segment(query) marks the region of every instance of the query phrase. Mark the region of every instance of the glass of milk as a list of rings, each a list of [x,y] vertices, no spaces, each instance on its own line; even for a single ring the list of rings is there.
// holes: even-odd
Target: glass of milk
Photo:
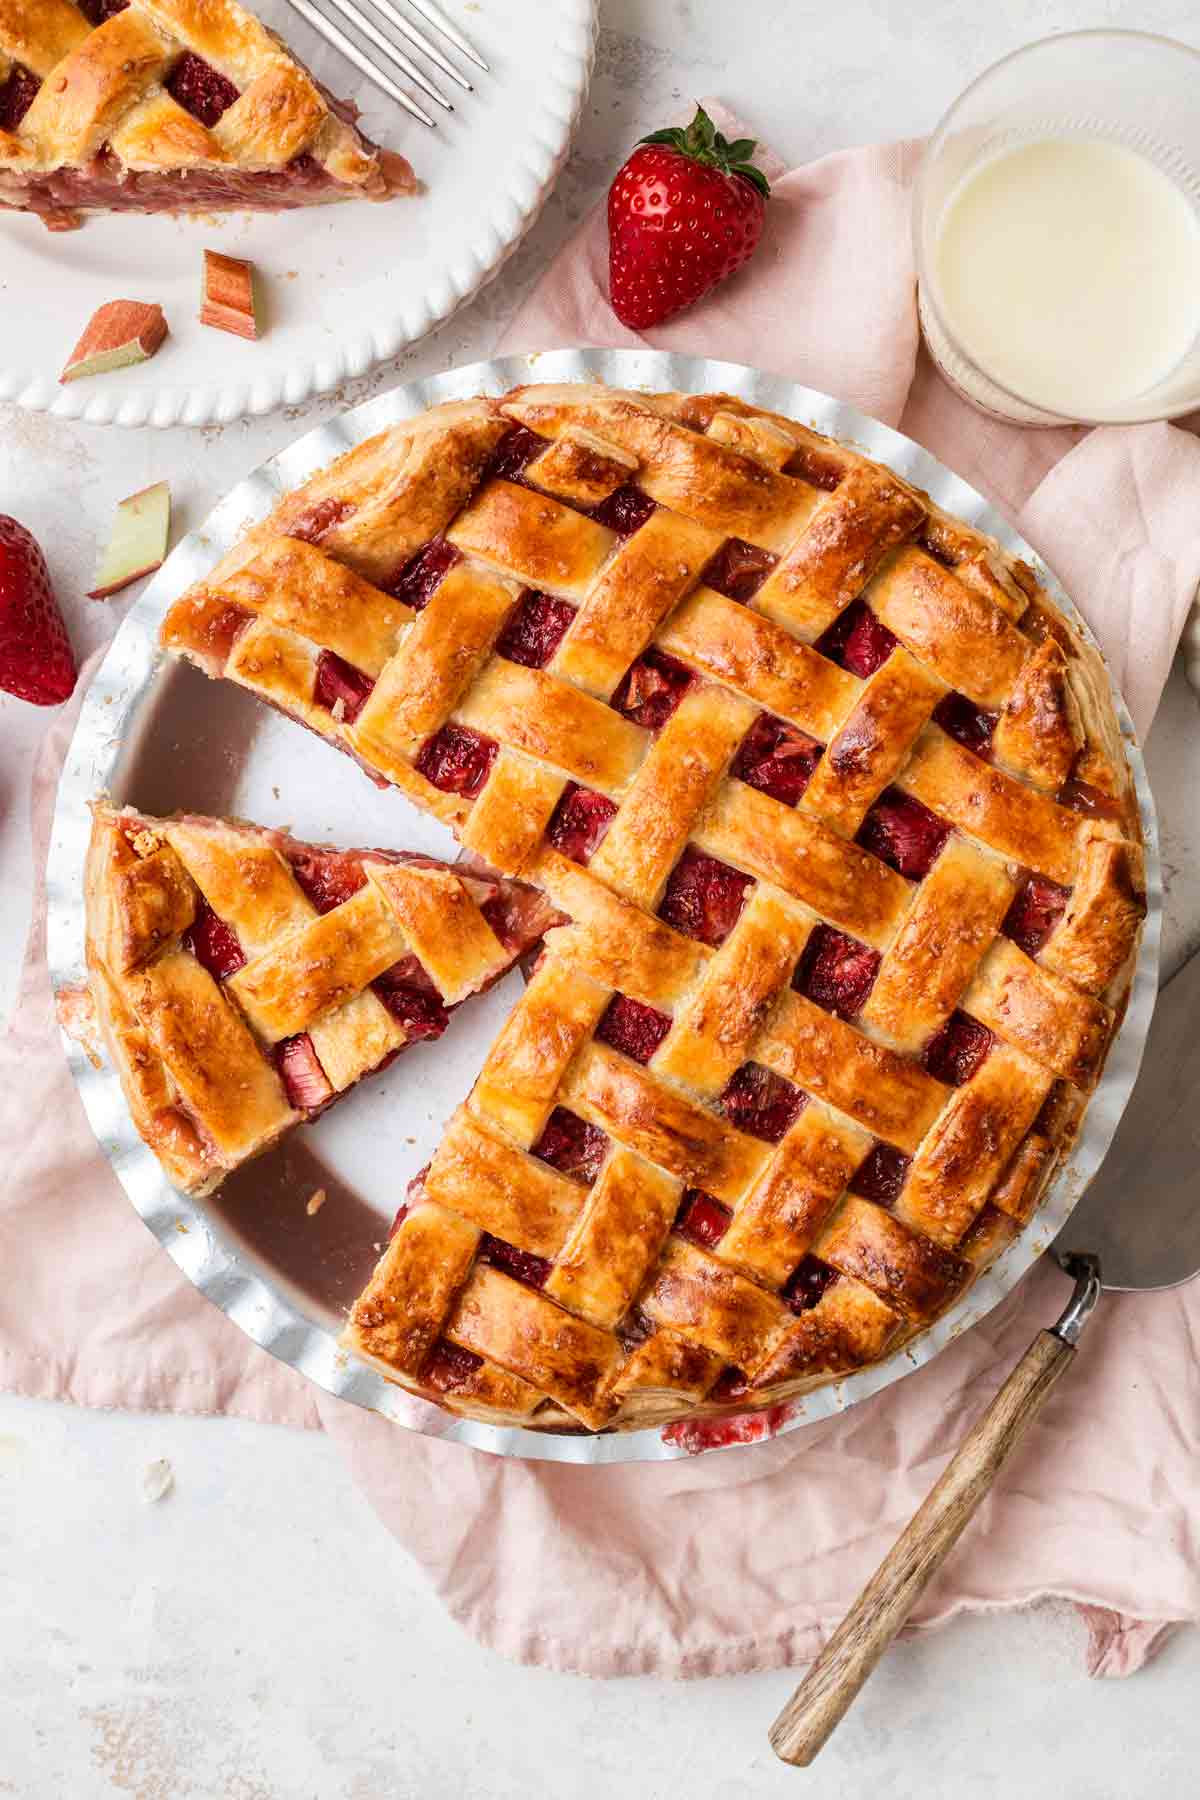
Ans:
[[[1200,55],[1180,43],[1138,32],[1095,30],[1065,34],[1033,43],[986,70],[951,107],[928,145],[915,194],[914,226],[921,323],[929,349],[947,379],[982,410],[1028,424],[1130,422],[1172,417],[1200,408]]]

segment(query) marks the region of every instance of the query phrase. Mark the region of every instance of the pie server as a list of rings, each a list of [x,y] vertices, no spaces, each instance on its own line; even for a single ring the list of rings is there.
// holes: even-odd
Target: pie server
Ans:
[[[1150,1293],[1183,1284],[1200,1270],[1200,1034],[1200,955],[1195,955],[1160,994],[1139,1077],[1107,1158],[1050,1250],[1077,1285],[1058,1323],[1036,1338],[824,1648],[770,1729],[770,1742],[781,1760],[796,1765],[810,1764],[841,1719],[990,1490],[993,1480],[1071,1361],[1082,1332],[1103,1290]]]

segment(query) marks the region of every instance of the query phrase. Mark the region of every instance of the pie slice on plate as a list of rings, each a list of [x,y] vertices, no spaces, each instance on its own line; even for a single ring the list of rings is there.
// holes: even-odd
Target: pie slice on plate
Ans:
[[[87,966],[94,1015],[117,1070],[136,1126],[177,1188],[195,1195],[210,1193],[236,1166],[270,1146],[291,1126],[316,1116],[365,1075],[378,1071],[410,1044],[442,1035],[452,1008],[493,984],[539,937],[556,915],[540,895],[516,882],[482,877],[414,853],[330,849],[250,825],[191,815],[162,820],[97,803],[86,871]]]
[[[88,212],[274,211],[360,197],[381,201],[416,188],[412,170],[403,157],[372,145],[355,126],[355,108],[330,96],[254,14],[231,0],[25,0],[0,0],[0,207],[36,213],[51,230],[74,229]]]

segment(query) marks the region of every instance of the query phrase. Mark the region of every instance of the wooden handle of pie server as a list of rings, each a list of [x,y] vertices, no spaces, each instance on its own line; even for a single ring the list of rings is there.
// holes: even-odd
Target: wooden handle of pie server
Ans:
[[[889,1554],[879,1567],[771,1727],[770,1741],[777,1755],[788,1764],[808,1766],[835,1729],[989,1491],[999,1471],[1075,1354],[1073,1344],[1051,1330],[1041,1332],[951,1461]]]

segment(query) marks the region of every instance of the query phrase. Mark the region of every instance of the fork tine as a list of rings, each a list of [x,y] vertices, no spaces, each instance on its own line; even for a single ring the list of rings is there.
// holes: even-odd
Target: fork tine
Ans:
[[[451,102],[420,70],[405,53],[392,43],[352,0],[332,0],[332,4],[374,45],[434,100],[449,111],[453,110]]]
[[[484,72],[490,72],[488,64],[482,59],[462,33],[448,21],[432,0],[410,0],[413,9],[424,17],[443,35]]]
[[[306,0],[288,0],[294,9],[324,38],[347,58],[374,84],[416,118],[432,128],[436,121],[405,94],[385,73],[374,66],[362,51],[335,25]]]
[[[391,0],[371,0],[371,4],[399,31],[412,42],[416,44],[430,60],[468,92],[474,92],[472,83],[463,76],[443,54],[426,34],[417,29],[396,9]]]

